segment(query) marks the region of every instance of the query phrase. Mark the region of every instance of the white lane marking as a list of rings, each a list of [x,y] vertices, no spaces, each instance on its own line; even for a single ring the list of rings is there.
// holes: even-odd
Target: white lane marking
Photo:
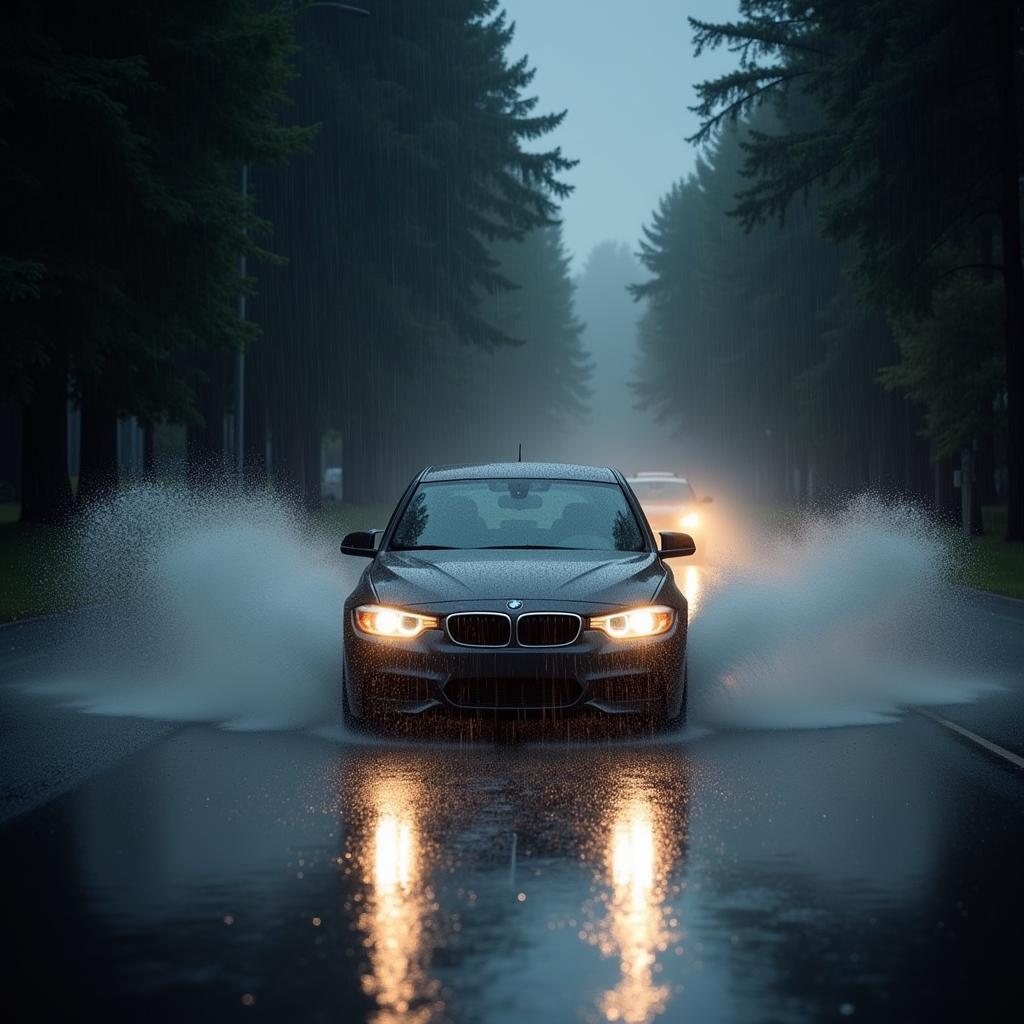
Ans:
[[[7,659],[0,658],[0,670],[4,670],[18,667],[38,661],[47,656],[48,651],[39,651],[28,655]]]
[[[1003,615],[999,613],[990,611],[984,612],[990,617],[996,618],[1005,621],[1010,622],[1019,627],[1024,628],[1024,619]]]
[[[1020,598],[981,589],[964,585],[958,589],[966,590],[975,596],[994,599],[998,601],[1004,601],[1019,605],[1024,605],[1024,598]]]
[[[928,718],[963,737],[1020,769],[1024,769],[1024,758],[957,724],[931,712],[918,708],[918,713]]]

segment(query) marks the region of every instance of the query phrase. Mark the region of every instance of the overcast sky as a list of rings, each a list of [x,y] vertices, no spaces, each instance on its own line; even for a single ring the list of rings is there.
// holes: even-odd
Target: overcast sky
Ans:
[[[622,240],[635,250],[642,226],[648,223],[658,200],[678,178],[694,168],[695,150],[683,141],[698,125],[687,108],[695,103],[693,84],[734,66],[734,56],[722,50],[693,59],[688,15],[710,20],[729,20],[736,15],[734,0],[507,0],[504,6],[518,27],[511,55],[528,54],[536,72],[533,91],[544,113],[568,108],[568,116],[554,139],[567,155],[582,161],[568,177],[577,189],[563,207],[565,240],[578,271],[591,248],[604,239]]]

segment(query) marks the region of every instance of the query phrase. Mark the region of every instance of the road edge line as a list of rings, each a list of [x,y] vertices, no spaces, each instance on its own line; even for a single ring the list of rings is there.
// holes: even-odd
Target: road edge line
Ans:
[[[43,621],[71,616],[81,611],[104,607],[111,607],[117,602],[111,601],[98,601],[49,612],[41,613],[19,618],[7,619],[0,620],[0,630],[25,624]]]
[[[916,708],[918,713],[955,733],[1018,768],[1024,770],[1024,758],[951,721],[924,709]]]
[[[1024,598],[1021,598],[965,584],[953,584],[958,588],[967,592],[972,596],[988,597],[1020,606],[1024,606]]]

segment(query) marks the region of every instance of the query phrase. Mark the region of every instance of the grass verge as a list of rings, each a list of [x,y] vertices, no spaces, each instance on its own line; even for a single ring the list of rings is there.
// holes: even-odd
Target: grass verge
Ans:
[[[1024,599],[1024,542],[1007,543],[1004,539],[1006,527],[1006,506],[990,506],[983,509],[983,523],[985,535],[971,539],[969,558],[963,572],[963,582],[970,587],[1015,598]]]
[[[75,606],[74,596],[66,586],[66,573],[70,549],[70,534],[66,527],[17,523],[18,506],[7,503],[0,505],[0,622],[63,610]]]

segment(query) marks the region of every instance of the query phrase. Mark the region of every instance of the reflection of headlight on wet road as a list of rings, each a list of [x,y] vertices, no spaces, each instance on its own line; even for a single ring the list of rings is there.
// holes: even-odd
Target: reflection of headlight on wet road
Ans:
[[[438,983],[427,974],[431,948],[431,908],[424,891],[417,811],[423,795],[418,785],[404,778],[377,779],[369,788],[370,809],[376,820],[372,834],[372,850],[363,849],[359,857],[369,888],[358,924],[364,934],[370,969],[363,976],[363,990],[375,1000],[378,1009],[371,1019],[377,1022],[409,1021],[424,1024],[435,1016]]]
[[[657,954],[665,949],[671,937],[664,925],[664,877],[667,866],[659,832],[654,819],[650,794],[640,793],[626,800],[614,817],[606,856],[612,886],[601,946],[605,955],[619,956],[621,977],[618,985],[604,994],[599,1005],[607,1021],[644,1022],[663,1012],[670,993],[670,986],[655,984]]]
[[[384,814],[378,822],[375,837],[374,883],[377,892],[392,892],[397,888],[408,888],[411,879],[413,858],[414,854],[412,824],[409,820],[403,820],[391,814]]]

